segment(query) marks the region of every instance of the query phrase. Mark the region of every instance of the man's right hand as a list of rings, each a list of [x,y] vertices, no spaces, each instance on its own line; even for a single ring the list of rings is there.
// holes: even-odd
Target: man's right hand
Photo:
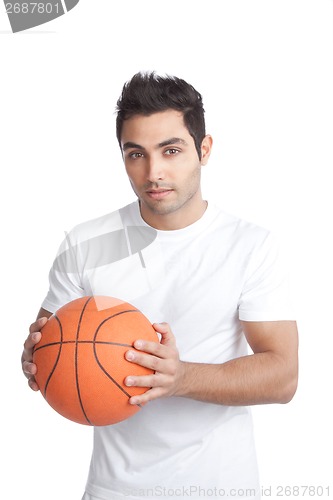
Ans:
[[[28,383],[31,389],[35,391],[39,391],[39,387],[35,379],[35,375],[37,371],[37,366],[32,362],[33,356],[33,349],[36,344],[40,341],[41,337],[41,333],[40,331],[47,321],[47,317],[41,317],[31,324],[29,331],[29,334],[24,343],[24,348],[22,354],[21,360],[23,373],[28,379]]]

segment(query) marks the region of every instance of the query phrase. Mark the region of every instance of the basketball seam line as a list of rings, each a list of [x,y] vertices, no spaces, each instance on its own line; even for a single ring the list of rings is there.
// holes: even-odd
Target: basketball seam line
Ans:
[[[85,311],[87,307],[89,302],[91,301],[92,297],[89,297],[86,302],[81,312],[79,319],[76,335],[76,340],[75,345],[76,343],[75,352],[75,371],[76,385],[79,402],[80,405],[84,416],[89,424],[92,425],[92,423],[89,419],[86,413],[84,408],[79,384],[78,367],[78,342],[81,324],[83,317]]]
[[[118,346],[132,348],[133,346],[134,345],[114,342],[89,340],[71,340],[63,341],[59,341],[51,342],[42,346],[38,347],[34,350],[35,352],[44,348],[57,345],[72,344],[76,343],[79,344],[98,344]]]
[[[44,396],[46,399],[46,393],[48,385],[52,377],[60,358],[61,353],[62,349],[62,342],[61,342],[58,354],[53,367],[47,379],[44,389]],[[56,315],[54,315],[59,325],[60,329],[60,337],[62,340],[63,334],[62,325],[59,319]]]

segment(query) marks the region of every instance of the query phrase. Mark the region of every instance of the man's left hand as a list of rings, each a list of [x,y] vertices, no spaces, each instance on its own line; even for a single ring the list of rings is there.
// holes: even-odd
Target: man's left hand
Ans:
[[[142,376],[129,376],[125,378],[125,386],[146,387],[150,389],[143,394],[138,396],[134,396],[129,399],[130,404],[144,404],[157,398],[178,395],[185,370],[185,364],[180,361],[175,338],[168,323],[154,323],[153,327],[161,336],[160,343],[153,342],[142,340],[137,340],[134,344],[135,350],[131,350],[127,351],[125,356],[127,360],[153,370],[153,374]]]

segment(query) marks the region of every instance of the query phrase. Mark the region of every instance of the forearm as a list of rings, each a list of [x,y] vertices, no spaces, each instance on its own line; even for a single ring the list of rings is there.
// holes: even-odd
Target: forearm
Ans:
[[[156,398],[174,396],[185,397],[207,402],[232,406],[242,406],[272,403],[285,403],[291,400],[296,390],[298,374],[298,339],[296,323],[291,321],[281,322],[243,322],[243,329],[250,347],[254,354],[234,359],[222,364],[213,364],[193,363],[181,361],[174,336],[168,323],[153,324],[156,331],[162,335],[160,343],[139,340],[134,343],[134,348],[126,352],[126,360],[150,369],[154,373],[144,376],[129,376],[124,380],[127,386],[145,387],[150,389],[142,394],[130,398],[130,404],[144,404]]]
[[[283,361],[273,353],[265,352],[250,355],[235,359],[222,364],[206,364],[182,362],[183,372],[182,382],[176,395],[202,401],[232,406],[274,403],[286,403],[291,399],[296,389],[297,374],[292,373],[284,367]]]

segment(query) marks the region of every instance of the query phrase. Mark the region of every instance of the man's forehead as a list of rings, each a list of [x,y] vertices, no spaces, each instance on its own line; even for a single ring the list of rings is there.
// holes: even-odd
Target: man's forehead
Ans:
[[[126,144],[127,150],[130,143],[135,146],[164,147],[162,146],[174,143],[188,145],[191,141],[191,137],[184,123],[183,115],[180,111],[168,110],[167,111],[155,113],[150,115],[135,115],[124,121],[121,136],[121,141],[123,149]]]
[[[177,123],[184,126],[184,117],[183,112],[177,110],[171,109],[167,109],[167,110],[156,112],[149,114],[135,114],[125,119],[123,123],[123,127],[127,126],[127,127],[135,125],[154,123],[164,123],[162,124],[171,123]]]

